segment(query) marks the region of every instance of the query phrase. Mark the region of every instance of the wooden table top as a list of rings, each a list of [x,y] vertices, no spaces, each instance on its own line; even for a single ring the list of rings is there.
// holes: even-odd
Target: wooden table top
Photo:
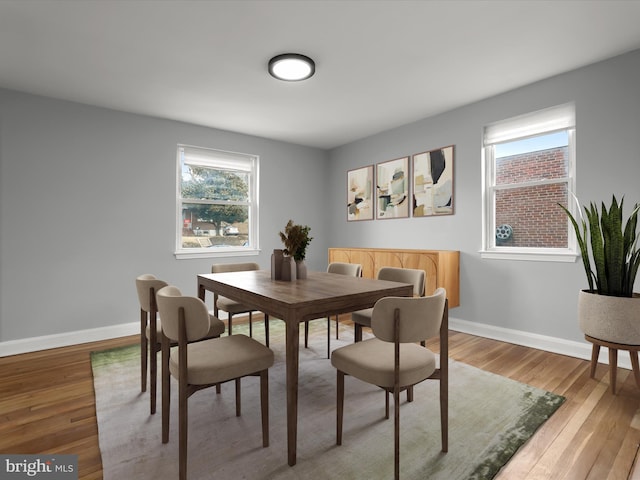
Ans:
[[[249,304],[266,313],[284,319],[282,315],[295,314],[298,321],[302,321],[371,307],[376,300],[385,296],[410,296],[413,292],[413,285],[396,282],[361,278],[344,275],[310,271],[307,278],[289,282],[272,280],[269,271],[262,270],[198,275],[199,285],[218,294]]]

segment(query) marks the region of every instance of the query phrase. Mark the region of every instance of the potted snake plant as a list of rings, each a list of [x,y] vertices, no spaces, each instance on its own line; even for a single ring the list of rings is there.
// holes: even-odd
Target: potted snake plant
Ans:
[[[564,206],[560,205],[568,216],[575,231],[589,288],[579,292],[578,317],[581,330],[588,336],[609,342],[630,345],[640,345],[640,294],[634,292],[634,285],[640,264],[640,252],[638,226],[637,222],[640,205],[636,204],[630,216],[623,223],[623,209],[624,197],[619,204],[614,194],[609,208],[602,202],[600,209],[592,202],[589,207],[583,207],[586,219],[580,210],[579,222]]]

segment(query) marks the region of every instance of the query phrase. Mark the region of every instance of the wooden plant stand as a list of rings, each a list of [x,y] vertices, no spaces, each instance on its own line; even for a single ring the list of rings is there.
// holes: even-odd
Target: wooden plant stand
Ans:
[[[636,384],[640,389],[640,368],[638,358],[638,352],[640,349],[640,345],[631,345],[614,343],[598,339],[585,335],[585,339],[589,342],[593,344],[592,351],[590,377],[594,378],[601,346],[607,347],[609,352],[610,385],[612,394],[616,393],[615,389],[616,385],[617,371],[618,350],[622,350],[629,351],[631,362]]]

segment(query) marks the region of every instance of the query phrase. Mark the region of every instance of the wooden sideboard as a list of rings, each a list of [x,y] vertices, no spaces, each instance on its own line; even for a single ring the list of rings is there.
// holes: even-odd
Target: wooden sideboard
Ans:
[[[328,248],[329,263],[336,262],[356,263],[362,265],[363,278],[375,278],[379,269],[384,266],[405,268],[422,269],[426,271],[426,280],[425,291],[426,295],[432,294],[436,288],[442,287],[446,289],[450,308],[460,306],[459,281],[459,251],[439,250],[411,250],[367,248]]]

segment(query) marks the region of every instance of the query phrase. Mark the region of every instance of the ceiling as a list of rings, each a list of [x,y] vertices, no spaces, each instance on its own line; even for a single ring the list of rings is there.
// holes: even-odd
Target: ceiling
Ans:
[[[556,0],[337,1],[288,1],[16,0],[0,0],[0,87],[52,97],[328,149],[485,98],[610,57],[640,48],[640,1]],[[316,61],[316,75],[309,80],[297,83],[277,81],[266,72],[269,58],[287,52],[304,53]]]

